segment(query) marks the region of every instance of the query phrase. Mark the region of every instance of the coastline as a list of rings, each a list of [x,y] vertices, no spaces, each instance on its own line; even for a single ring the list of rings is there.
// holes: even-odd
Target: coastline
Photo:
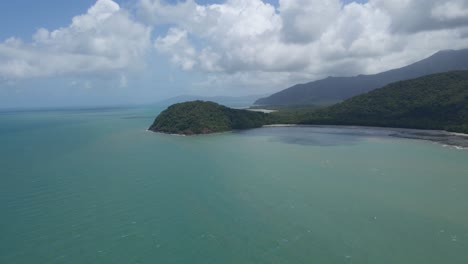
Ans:
[[[202,136],[217,135],[231,133],[236,130],[225,131],[223,132],[208,133],[202,134],[185,134],[169,133],[157,131],[149,130],[151,129],[147,129],[144,131],[148,132],[165,135],[174,136],[190,137],[193,136]]]
[[[269,125],[265,125],[261,127],[293,127],[302,126],[304,125],[296,124],[273,124]]]
[[[266,114],[271,113],[278,112],[278,110],[262,109],[258,108],[260,109],[256,109],[247,108],[242,110],[245,110],[255,112],[257,112],[268,113]]]
[[[451,132],[444,130],[434,130],[412,129],[408,128],[386,127],[359,126],[333,125],[323,125],[289,124],[275,124],[271,125],[265,125],[264,128],[281,127],[307,127],[345,129],[351,129],[372,130],[368,135],[379,136],[385,136],[418,140],[422,140],[434,142],[446,146],[451,146],[460,149],[468,149],[468,134],[455,132]],[[377,134],[372,133],[372,131],[377,132]]]
[[[359,126],[328,125],[316,125],[294,124],[272,124],[270,125],[265,125],[258,128],[304,127],[308,127],[338,129],[360,129],[364,135],[368,134],[370,136],[383,136],[419,140],[423,140],[437,143],[446,146],[451,146],[460,149],[468,149],[468,134],[453,132],[442,130],[433,130],[411,129],[405,128],[383,127]],[[235,132],[241,130],[232,130],[228,131],[204,134],[181,134],[160,132],[147,129],[148,132],[173,136],[203,136],[218,135]]]

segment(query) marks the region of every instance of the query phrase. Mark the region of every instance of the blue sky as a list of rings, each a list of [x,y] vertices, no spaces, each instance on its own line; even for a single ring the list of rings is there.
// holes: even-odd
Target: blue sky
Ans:
[[[91,0],[70,1],[52,0],[35,1],[27,0],[17,0],[13,1],[0,1],[0,24],[3,25],[0,34],[0,39],[5,39],[14,36],[18,36],[26,39],[31,37],[34,32],[40,27],[53,28],[64,26],[70,23],[71,18],[78,14],[84,13],[95,1]]]
[[[468,48],[468,2],[461,0],[409,0],[405,2],[374,0],[364,7],[364,1],[281,0],[262,1],[258,0],[199,0],[191,4],[175,1],[147,0],[83,0],[77,1],[37,0],[0,1],[0,108],[11,107],[101,105],[147,103],[182,94],[217,95],[262,95],[272,93],[294,84],[318,79],[328,76],[345,76],[378,72],[406,65],[426,57],[442,49]],[[212,3],[220,4],[215,8],[210,7]]]

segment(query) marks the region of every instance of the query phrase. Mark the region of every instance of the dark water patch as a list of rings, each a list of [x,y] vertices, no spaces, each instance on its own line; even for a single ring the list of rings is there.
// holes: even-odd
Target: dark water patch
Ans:
[[[242,131],[236,132],[242,135],[249,136],[268,136],[272,142],[278,142],[290,144],[309,146],[331,146],[350,145],[355,144],[362,139],[359,133],[351,131],[345,131],[325,130],[322,128],[306,126],[296,126],[292,127],[269,127],[251,130]]]
[[[318,146],[327,146],[350,145],[355,144],[366,138],[384,138],[393,137],[407,139],[423,140],[435,142],[444,145],[453,146],[461,148],[468,148],[468,136],[459,135],[445,131],[435,130],[424,130],[393,128],[367,127],[343,126],[304,126],[277,127],[266,127],[258,129],[242,131],[238,131],[237,134],[252,136],[272,136],[272,141],[292,144]]]
[[[445,131],[437,130],[419,130],[415,129],[393,128],[367,127],[358,127],[336,126],[313,126],[319,128],[318,133],[325,133],[345,135],[353,135],[363,137],[393,137],[411,139],[430,141],[446,145],[462,147],[463,148],[468,148],[468,136],[459,135]]]

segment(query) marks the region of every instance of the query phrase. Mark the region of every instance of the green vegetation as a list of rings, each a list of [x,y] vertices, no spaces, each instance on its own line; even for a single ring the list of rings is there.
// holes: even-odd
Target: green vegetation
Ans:
[[[243,129],[256,128],[271,123],[271,116],[264,113],[245,110],[232,109],[213,102],[201,101],[193,101],[189,102],[174,104],[160,114],[148,130],[156,132],[191,135],[194,134],[205,134],[229,131],[236,129]]]
[[[329,107],[280,107],[278,112],[269,114],[228,108],[212,102],[196,101],[177,104],[171,106],[157,117],[150,129],[158,132],[184,134],[202,134],[260,127],[269,124],[305,124],[328,125],[352,125],[407,128],[424,129],[440,129],[457,132],[468,133],[468,71],[454,71],[445,73],[431,75],[410,80],[393,83],[382,88],[352,98]]]
[[[410,80],[397,82],[365,94],[354,97],[343,102],[327,108],[315,111],[303,112],[301,117],[297,121],[302,124],[360,125],[367,126],[395,127],[423,129],[441,129],[458,132],[468,133],[468,71],[456,71],[432,75]]]

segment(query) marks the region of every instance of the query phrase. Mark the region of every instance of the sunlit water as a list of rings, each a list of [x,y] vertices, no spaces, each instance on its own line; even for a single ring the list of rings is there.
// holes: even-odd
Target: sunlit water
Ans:
[[[0,263],[259,263],[468,263],[468,151],[424,141],[388,137],[370,129],[301,127],[267,128],[208,136],[184,137],[159,134],[146,131],[160,109],[124,109],[6,113],[0,115]]]

